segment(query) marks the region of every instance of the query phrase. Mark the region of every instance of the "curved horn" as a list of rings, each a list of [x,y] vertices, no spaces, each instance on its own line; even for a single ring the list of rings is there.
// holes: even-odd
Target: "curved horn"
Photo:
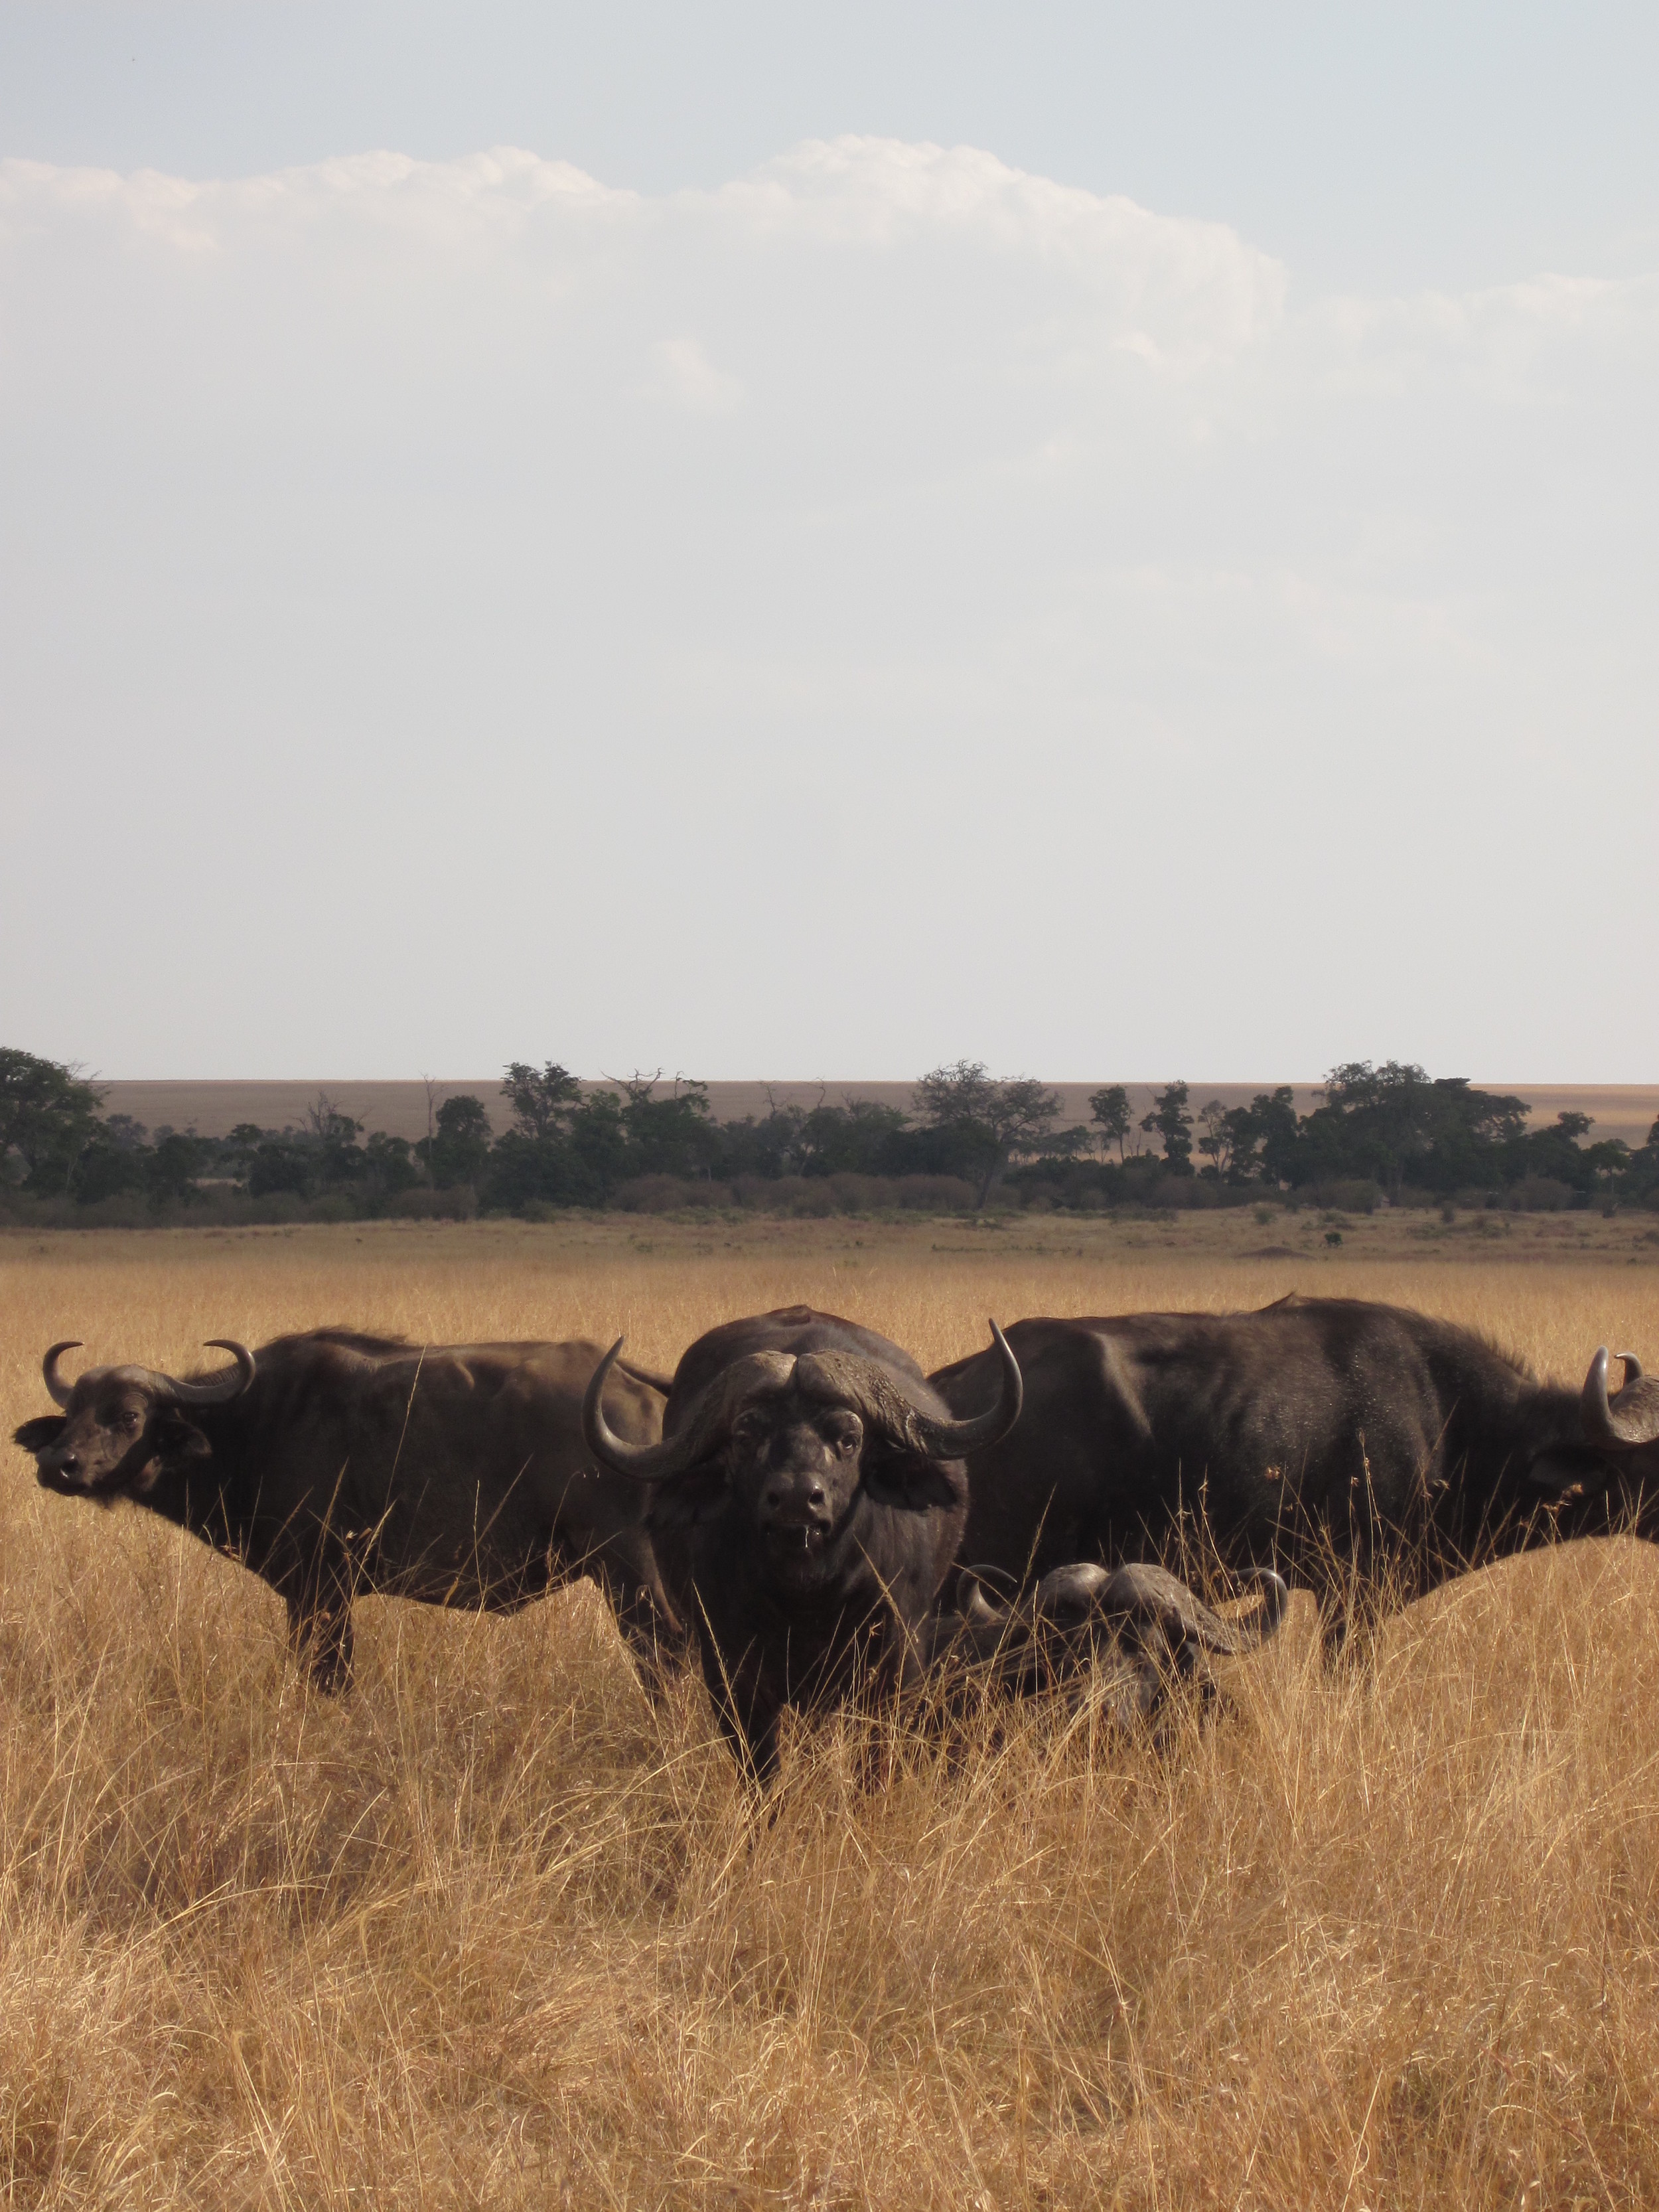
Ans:
[[[1050,1571],[1042,1577],[1030,1598],[1031,1620],[1070,1632],[1086,1623],[1099,1606],[1112,1580],[1106,1569],[1095,1563],[1077,1560]]]
[[[1254,1569],[1247,1579],[1261,1593],[1262,1607],[1258,1613],[1239,1623],[1222,1619],[1174,1575],[1156,1565],[1135,1564],[1116,1569],[1102,1591],[1097,1603],[1102,1612],[1147,1614],[1157,1620],[1168,1634],[1171,1627],[1206,1650],[1233,1656],[1260,1645],[1278,1632],[1288,1604],[1289,1590],[1282,1577],[1271,1569]]]
[[[1644,1379],[1644,1370],[1638,1357],[1627,1350],[1616,1354],[1622,1363],[1624,1370],[1623,1387],[1627,1387],[1632,1383]]]
[[[675,1436],[653,1445],[634,1445],[616,1436],[605,1420],[601,1402],[605,1386],[626,1339],[619,1337],[599,1362],[585,1392],[581,1412],[582,1435],[588,1450],[599,1465],[642,1481],[660,1481],[671,1479],[689,1466],[699,1429],[695,1419],[690,1420]]]
[[[57,1364],[59,1356],[69,1349],[82,1348],[83,1340],[70,1340],[57,1343],[49,1348],[43,1358],[42,1370],[45,1384],[54,1402],[61,1408],[68,1408],[72,1395],[72,1386],[64,1383],[58,1374]]]
[[[1012,1619],[1014,1607],[993,1603],[987,1595],[979,1577],[969,1569],[960,1572],[958,1585],[958,1609],[971,1628],[1000,1629]]]
[[[234,1367],[200,1382],[185,1382],[169,1376],[164,1378],[172,1393],[181,1402],[198,1406],[227,1402],[241,1395],[252,1386],[255,1373],[254,1356],[240,1343],[229,1340],[208,1340],[208,1347],[225,1349],[234,1356]]]
[[[1581,1424],[1588,1441],[1606,1448],[1628,1449],[1659,1440],[1659,1381],[1644,1376],[1638,1362],[1633,1377],[1627,1359],[1625,1384],[1611,1402],[1607,1388],[1608,1350],[1600,1346],[1591,1363],[1580,1399]]]
[[[994,1319],[989,1324],[1000,1364],[1000,1388],[997,1401],[982,1413],[958,1420],[944,1419],[918,1411],[914,1417],[913,1432],[921,1450],[930,1458],[953,1460],[990,1447],[1006,1437],[1018,1422],[1023,1404],[1023,1380],[1018,1361]]]
[[[1254,1568],[1246,1578],[1258,1590],[1261,1601],[1260,1612],[1233,1626],[1246,1632],[1250,1644],[1261,1644],[1276,1635],[1282,1625],[1289,1605],[1290,1591],[1286,1580],[1273,1569]]]
[[[1594,1441],[1615,1443],[1620,1441],[1613,1425],[1607,1389],[1608,1349],[1604,1346],[1599,1347],[1592,1360],[1580,1398],[1581,1424],[1586,1435]]]
[[[1036,1626],[1034,1594],[1010,1603],[988,1595],[978,1573],[970,1569],[961,1569],[953,1609],[957,1634],[965,1637],[968,1646],[979,1660],[998,1659],[1006,1666],[1024,1667],[1027,1662],[1015,1656],[1026,1649]]]

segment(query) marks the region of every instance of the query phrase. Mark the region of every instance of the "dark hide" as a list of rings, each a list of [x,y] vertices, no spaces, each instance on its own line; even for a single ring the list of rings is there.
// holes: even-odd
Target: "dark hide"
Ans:
[[[1240,1620],[1224,1620],[1162,1566],[1140,1564],[1116,1569],[1079,1564],[1055,1569],[1012,1606],[988,1599],[976,1578],[965,1573],[957,1580],[957,1609],[939,1613],[929,1624],[926,1639],[929,1669],[952,1708],[966,1696],[1026,1697],[1052,1691],[1093,1692],[1108,1717],[1123,1728],[1154,1721],[1176,1683],[1185,1682],[1210,1695],[1217,1686],[1212,1658],[1251,1651],[1279,1632],[1288,1600],[1288,1588],[1275,1573],[1256,1570],[1252,1577],[1261,1601],[1255,1613]]]
[[[695,1444],[694,1462],[653,1495],[647,1517],[672,1601],[699,1632],[705,1676],[723,1727],[746,1769],[764,1780],[776,1769],[778,1723],[784,1707],[824,1708],[866,1687],[873,1692],[919,1680],[924,1662],[920,1638],[967,1521],[967,1486],[962,1462],[920,1456],[907,1434],[913,1408],[939,1418],[947,1413],[908,1354],[885,1339],[841,1319],[796,1306],[726,1325],[695,1342],[678,1364],[665,1418],[665,1438],[684,1434]],[[980,1406],[996,1396],[995,1368]]]
[[[1550,1540],[1632,1528],[1650,1537],[1659,1532],[1659,1445],[1592,1443],[1577,1392],[1536,1382],[1522,1366],[1467,1331],[1408,1310],[1357,1301],[1290,1297],[1258,1312],[1024,1320],[1006,1332],[1025,1381],[1023,1417],[1003,1442],[969,1457],[972,1506],[961,1558],[1028,1580],[1073,1559],[1115,1563],[1167,1555],[1196,1522],[1228,1563],[1273,1565],[1319,1595],[1333,1645],[1346,1632],[1351,1607],[1370,1612],[1389,1592],[1412,1597],[1480,1562]],[[977,1403],[988,1376],[980,1355],[931,1378],[952,1407]],[[1618,1394],[1629,1427],[1651,1426],[1651,1381]]]
[[[286,1599],[292,1633],[321,1688],[338,1688],[349,1676],[353,1595],[374,1592],[446,1605],[511,1611],[573,1577],[592,1574],[602,1585],[653,1689],[659,1662],[684,1636],[658,1577],[638,1484],[596,1467],[581,1443],[580,1401],[599,1350],[585,1341],[422,1347],[338,1329],[280,1338],[257,1351],[252,1385],[225,1404],[183,1406],[170,1397],[167,1377],[142,1368],[93,1368],[78,1377],[64,1413],[23,1425],[15,1439],[36,1457],[40,1483],[64,1495],[134,1501],[180,1526],[258,1573]],[[612,1373],[606,1409],[617,1431],[642,1443],[659,1437],[663,1398],[625,1370]]]

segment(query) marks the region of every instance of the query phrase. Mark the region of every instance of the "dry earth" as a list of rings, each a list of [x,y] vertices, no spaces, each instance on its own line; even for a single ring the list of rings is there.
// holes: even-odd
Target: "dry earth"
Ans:
[[[278,1605],[252,1577],[128,1508],[103,1512],[45,1496],[15,1454],[0,1509],[0,2176],[15,2205],[966,2206],[1625,2206],[1659,2202],[1659,1558],[1628,1541],[1571,1547],[1475,1576],[1392,1623],[1370,1673],[1322,1672],[1304,1601],[1275,1647],[1229,1677],[1230,1711],[1159,1752],[1042,1710],[946,1757],[904,1742],[890,1787],[861,1795],[857,1751],[838,1727],[798,1733],[771,1819],[748,1811],[695,1689],[653,1717],[591,1589],[496,1621],[372,1601],[362,1607],[360,1688],[338,1705],[312,1698],[283,1662]],[[1600,1340],[1659,1354],[1659,1243],[1644,1225],[1575,1215],[1495,1229],[1396,1220],[1257,1225],[1249,1216],[1150,1225],[579,1223],[0,1237],[0,1413],[7,1426],[44,1408],[38,1354],[54,1336],[85,1337],[89,1356],[187,1362],[201,1340],[344,1319],[431,1339],[617,1333],[659,1362],[718,1317],[801,1297],[872,1321],[934,1363],[982,1341],[986,1315],[1259,1304],[1293,1286],[1397,1297],[1472,1323],[1575,1382]]]

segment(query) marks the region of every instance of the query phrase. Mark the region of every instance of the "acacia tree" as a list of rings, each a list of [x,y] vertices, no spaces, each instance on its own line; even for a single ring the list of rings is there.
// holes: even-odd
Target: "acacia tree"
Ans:
[[[1121,1166],[1124,1163],[1126,1145],[1132,1128],[1132,1111],[1126,1086],[1118,1085],[1105,1087],[1090,1095],[1088,1102],[1092,1120],[1099,1130],[1097,1140],[1103,1150],[1112,1141],[1117,1145]]]
[[[434,1185],[441,1190],[477,1184],[483,1176],[490,1149],[490,1122],[487,1109],[475,1095],[462,1093],[449,1097],[437,1110],[435,1133],[429,1145],[424,1140],[416,1148],[425,1158]]]
[[[623,1095],[622,1117],[635,1173],[690,1176],[709,1175],[718,1145],[710,1115],[706,1084],[676,1074],[668,1097],[655,1096],[662,1070],[647,1075],[638,1071],[630,1078],[616,1079]]]
[[[917,1115],[926,1125],[957,1133],[975,1164],[980,1181],[975,1206],[982,1209],[1015,1153],[1039,1153],[1075,1150],[1076,1133],[1057,1133],[1054,1127],[1062,1110],[1060,1094],[1033,1079],[991,1079],[983,1063],[962,1060],[924,1074],[914,1087],[913,1097]]]
[[[837,1107],[819,1103],[805,1115],[799,1126],[799,1147],[804,1173],[812,1176],[848,1172],[874,1175],[907,1171],[902,1149],[909,1119],[901,1109],[879,1102],[849,1098]]]
[[[357,1146],[365,1127],[361,1121],[344,1113],[320,1088],[313,1104],[307,1110],[307,1121],[316,1148],[316,1179],[325,1185],[355,1181],[363,1173],[365,1157]]]
[[[99,1109],[104,1093],[68,1066],[34,1056],[20,1049],[0,1048],[0,1181],[20,1182],[27,1190],[48,1196],[67,1192],[82,1152],[97,1131]]]
[[[1197,1151],[1210,1162],[1218,1179],[1225,1180],[1233,1164],[1235,1128],[1231,1112],[1220,1099],[1212,1099],[1199,1110],[1198,1125],[1203,1133],[1197,1141]]]
[[[1141,1119],[1140,1128],[1161,1138],[1167,1167],[1177,1175],[1191,1175],[1192,1117],[1187,1109],[1189,1093],[1188,1083],[1176,1080],[1154,1095],[1152,1109]]]
[[[1345,1063],[1330,1071],[1322,1091],[1325,1103],[1303,1121],[1301,1146],[1315,1181],[1323,1174],[1371,1175],[1397,1200],[1408,1172],[1445,1188],[1482,1179],[1492,1169],[1493,1147],[1524,1139],[1528,1107],[1517,1097],[1475,1091],[1464,1078],[1430,1079],[1419,1065],[1389,1060],[1375,1066],[1365,1061]]]
[[[539,1072],[531,1063],[508,1063],[500,1089],[512,1108],[515,1128],[526,1138],[537,1143],[565,1133],[572,1110],[581,1103],[580,1081],[560,1063],[546,1062]]]
[[[1298,1127],[1292,1087],[1282,1085],[1273,1091],[1255,1094],[1249,1106],[1233,1109],[1225,1115],[1225,1133],[1230,1153],[1228,1171],[1235,1181],[1260,1179],[1273,1186],[1293,1179]]]

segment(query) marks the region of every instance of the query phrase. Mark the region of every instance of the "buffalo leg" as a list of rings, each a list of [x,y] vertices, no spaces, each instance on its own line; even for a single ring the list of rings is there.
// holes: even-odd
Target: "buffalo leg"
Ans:
[[[779,1771],[779,1730],[781,1710],[773,1710],[757,1726],[752,1715],[746,1725],[738,1722],[735,1717],[722,1711],[722,1724],[737,1755],[744,1779],[763,1791],[769,1790]]]
[[[346,1593],[331,1593],[327,1598],[289,1596],[288,1601],[290,1644],[299,1662],[307,1668],[315,1689],[325,1694],[337,1694],[350,1684],[353,1660],[353,1639],[350,1597]]]
[[[752,1711],[742,1716],[734,1711],[729,1699],[711,1684],[717,1718],[744,1782],[763,1792],[769,1790],[777,1777],[780,1763],[779,1740],[781,1708],[771,1708],[763,1715]]]
[[[712,1638],[705,1635],[699,1638],[704,1680],[723,1734],[746,1781],[764,1791],[776,1778],[779,1765],[779,1727],[782,1705],[772,1696],[763,1692],[741,1668],[735,1677],[728,1672]]]

